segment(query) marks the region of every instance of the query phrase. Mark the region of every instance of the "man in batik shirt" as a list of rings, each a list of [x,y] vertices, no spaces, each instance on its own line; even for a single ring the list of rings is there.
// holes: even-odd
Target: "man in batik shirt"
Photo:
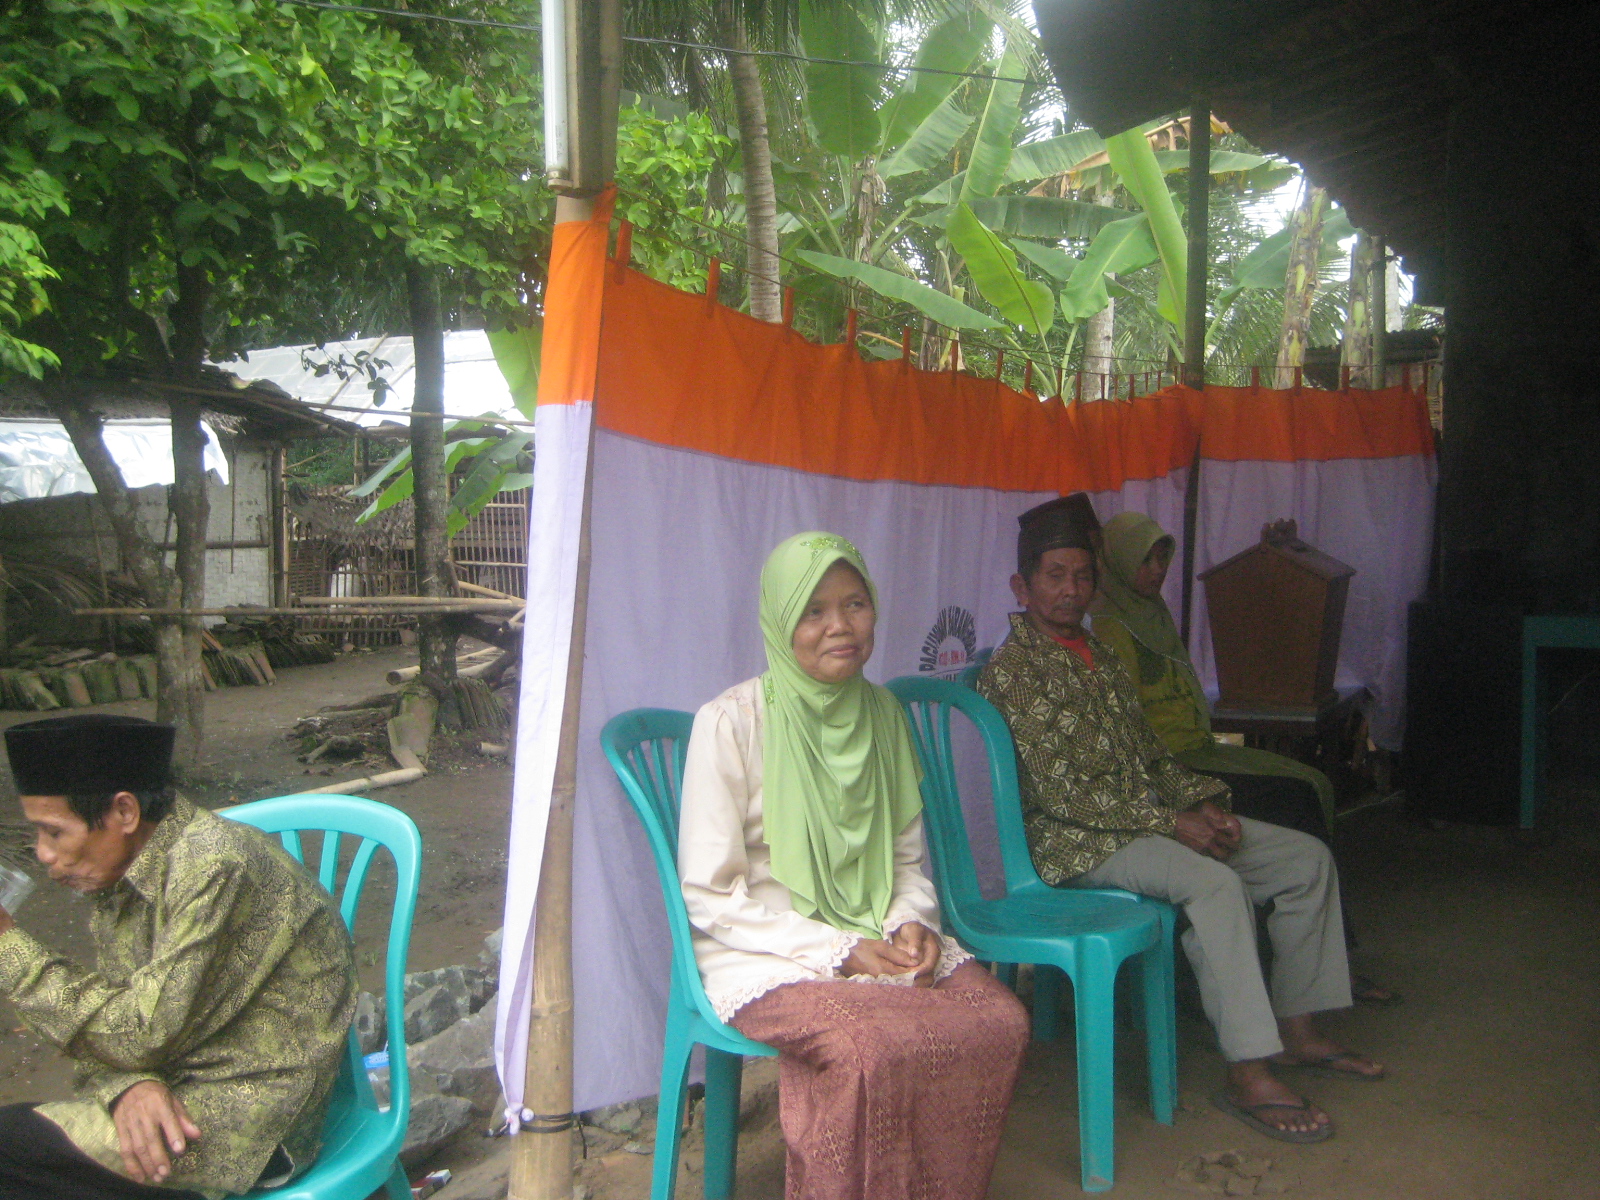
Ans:
[[[86,715],[25,723],[5,730],[7,751],[24,812],[35,831],[37,856],[54,880],[90,897],[98,968],[92,971],[40,945],[0,909],[0,986],[29,1027],[77,1062],[74,1101],[0,1107],[0,1196],[80,1199],[230,1195],[286,1182],[313,1162],[357,994],[349,935],[330,896],[271,837],[176,798],[169,779],[174,727],[131,718]]]
[[[1270,1137],[1299,1142],[1323,1141],[1334,1132],[1329,1116],[1277,1079],[1269,1065],[1365,1079],[1381,1078],[1383,1067],[1336,1045],[1315,1028],[1312,1013],[1351,1004],[1337,871],[1325,844],[1306,834],[1231,814],[1227,785],[1187,770],[1174,759],[1146,721],[1136,689],[1115,652],[1081,624],[1097,589],[1097,564],[1091,535],[1070,497],[1037,507],[1019,518],[1018,571],[1010,583],[1023,612],[1011,616],[1012,631],[980,675],[978,688],[1005,716],[1015,741],[1026,829],[1032,858],[1043,880],[1051,885],[1121,888],[1167,899],[1183,907],[1192,926],[1182,938],[1228,1066],[1228,1086],[1213,1097],[1216,1106]],[[1266,924],[1275,952],[1269,989],[1257,954],[1254,905],[1274,905]]]

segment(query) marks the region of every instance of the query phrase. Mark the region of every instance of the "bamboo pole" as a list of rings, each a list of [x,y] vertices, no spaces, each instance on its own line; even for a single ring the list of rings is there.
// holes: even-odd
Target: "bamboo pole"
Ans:
[[[515,600],[519,603],[526,603],[523,600],[504,592],[463,581],[458,580],[456,586],[464,590],[486,597],[507,600]]]
[[[341,608],[283,607],[228,607],[195,609],[140,607],[74,609],[74,614],[80,616],[153,617],[185,615],[199,617],[273,617],[284,616],[321,619],[349,616],[397,616],[442,615],[465,613],[514,614],[523,611],[520,604],[514,608],[498,601],[471,601],[466,604],[371,604]]]
[[[457,656],[457,677],[472,677],[473,671],[481,674],[482,670],[491,666],[499,656],[508,652],[495,646]],[[386,681],[392,685],[398,685],[417,677],[421,671],[420,665],[391,669],[386,675]]]
[[[486,611],[514,611],[525,606],[526,601],[515,597],[433,597],[404,594],[366,596],[302,596],[294,598],[298,606],[311,607],[398,605],[453,606]]]
[[[536,899],[533,972],[525,1064],[524,1107],[535,1115],[514,1142],[507,1200],[566,1200],[572,1193],[573,1012],[571,934],[573,816],[577,778],[578,739],[590,574],[594,439],[594,425],[591,421],[581,516],[572,628],[563,706],[545,844]],[[592,211],[591,203],[558,198],[558,221],[565,205]]]
[[[396,770],[375,775],[304,790],[300,794],[326,794],[341,795],[412,782],[425,776],[427,773],[424,768],[415,767]]]
[[[1188,157],[1189,175],[1187,293],[1185,300],[1185,341],[1182,383],[1197,389],[1205,388],[1205,347],[1209,258],[1208,230],[1211,177],[1211,113],[1208,97],[1198,87],[1191,98]],[[1198,439],[1186,483],[1182,543],[1182,578],[1180,622],[1180,636],[1186,648],[1189,643],[1193,612],[1201,463],[1201,448]],[[1207,62],[1211,13],[1207,0],[1192,0],[1190,8],[1190,51],[1192,67],[1198,77]]]

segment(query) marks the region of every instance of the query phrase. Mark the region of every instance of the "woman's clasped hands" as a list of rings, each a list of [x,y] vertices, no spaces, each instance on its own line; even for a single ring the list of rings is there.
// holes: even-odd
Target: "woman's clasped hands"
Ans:
[[[839,973],[847,977],[861,975],[873,976],[914,974],[913,986],[930,988],[935,981],[941,953],[940,937],[926,926],[916,922],[908,922],[898,927],[889,940],[864,938],[858,941],[839,969]]]

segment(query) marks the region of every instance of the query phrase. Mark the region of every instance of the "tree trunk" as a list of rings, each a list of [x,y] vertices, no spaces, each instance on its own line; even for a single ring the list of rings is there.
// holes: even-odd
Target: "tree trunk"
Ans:
[[[430,269],[414,262],[407,264],[407,284],[413,343],[415,389],[410,426],[415,530],[414,552],[418,594],[424,596],[448,596],[453,578],[448,559],[448,483],[445,470],[443,325],[436,278]],[[422,674],[446,682],[455,680],[455,636],[444,617],[420,617],[419,622],[419,657]]]
[[[1341,345],[1341,377],[1347,369],[1351,386],[1365,388],[1376,386],[1374,372],[1377,344],[1376,318],[1381,308],[1382,277],[1375,278],[1375,271],[1382,266],[1377,256],[1381,242],[1359,230],[1351,257],[1347,317]]]
[[[728,61],[741,140],[747,229],[747,281],[751,314],[760,320],[775,323],[782,321],[781,264],[778,255],[776,203],[765,101],[757,58],[750,54],[732,54]],[[742,51],[750,47],[742,18],[735,9],[730,12],[731,39],[733,47]]]
[[[202,425],[202,407],[196,398],[176,395],[169,400],[174,480],[167,499],[175,530],[176,599],[183,609],[204,608],[206,547],[209,519],[209,498],[204,457],[207,436]],[[166,677],[158,689],[157,718],[176,725],[174,764],[181,773],[197,764],[204,733],[203,618],[185,617],[174,637],[158,638],[158,674]],[[168,313],[171,321],[169,375],[176,381],[197,384],[205,354],[204,320],[210,285],[205,267],[178,265],[177,296]],[[161,662],[175,651],[176,659]]]
[[[143,529],[137,504],[103,440],[101,418],[89,407],[86,397],[67,391],[51,396],[51,409],[63,423],[105,509],[123,562],[133,575],[149,607],[166,608],[179,598],[176,576],[165,567],[161,551]],[[182,619],[153,618],[159,718],[171,719],[169,698],[182,693],[185,658]]]
[[[1310,315],[1316,294],[1323,224],[1328,207],[1327,190],[1305,182],[1301,202],[1291,220],[1292,233],[1285,287],[1285,300],[1277,363],[1277,386],[1283,389],[1294,385],[1295,368],[1304,366],[1309,336]]]
[[[169,400],[174,469],[174,480],[168,501],[175,527],[176,599],[184,609],[201,609],[205,602],[205,567],[209,501],[204,459],[206,435],[201,423],[201,406],[193,399]],[[158,673],[162,681],[158,691],[157,718],[177,726],[173,763],[182,770],[196,765],[204,734],[203,618],[182,618],[173,638],[157,638]]]

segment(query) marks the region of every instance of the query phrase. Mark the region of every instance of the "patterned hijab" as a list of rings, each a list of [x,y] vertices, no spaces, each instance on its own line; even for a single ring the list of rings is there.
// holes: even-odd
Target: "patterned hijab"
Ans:
[[[804,532],[786,540],[771,553],[761,574],[760,621],[769,668],[762,677],[765,704],[763,818],[775,878],[790,890],[796,910],[841,930],[879,939],[892,894],[894,839],[921,810],[918,767],[902,710],[893,695],[858,673],[839,685],[820,682],[803,672],[793,652],[793,634],[821,578],[836,562],[845,561],[861,575],[876,606],[877,595],[858,550],[845,539],[823,532]]]

